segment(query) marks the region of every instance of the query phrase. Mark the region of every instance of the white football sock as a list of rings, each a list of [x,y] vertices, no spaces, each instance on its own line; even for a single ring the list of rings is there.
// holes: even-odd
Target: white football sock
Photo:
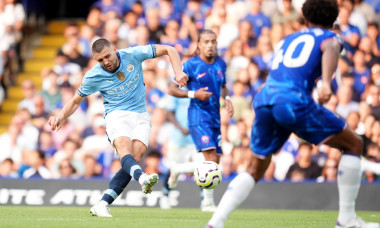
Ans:
[[[188,173],[193,173],[196,168],[196,164],[198,163],[192,162],[188,162],[186,163],[176,164],[176,165],[172,167],[172,169],[175,173],[179,174]]]
[[[204,205],[214,205],[214,197],[213,199],[214,193],[214,189],[203,189],[203,198],[204,196],[203,201]]]
[[[241,173],[232,180],[222,198],[215,212],[210,220],[208,224],[216,228],[220,228],[224,226],[224,223],[231,212],[239,207],[239,206],[248,196],[255,184],[255,180],[251,175],[246,172]]]
[[[355,208],[355,201],[357,197],[359,191],[361,179],[360,164],[360,159],[358,156],[343,154],[340,160],[338,171],[338,178],[337,180],[339,196],[339,209],[338,222],[343,225],[351,220],[356,217]]]

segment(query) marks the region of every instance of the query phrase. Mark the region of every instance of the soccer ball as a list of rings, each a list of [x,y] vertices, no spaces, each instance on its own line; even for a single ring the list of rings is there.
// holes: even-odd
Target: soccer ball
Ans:
[[[219,185],[221,183],[222,179],[222,173],[219,167],[215,162],[209,161],[202,161],[204,162],[200,163],[194,171],[194,177],[196,184],[202,188],[207,189],[213,189]]]

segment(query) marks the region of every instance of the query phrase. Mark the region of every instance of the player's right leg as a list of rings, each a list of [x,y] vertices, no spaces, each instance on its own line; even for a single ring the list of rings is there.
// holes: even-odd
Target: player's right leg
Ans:
[[[325,142],[326,144],[336,148],[342,149],[343,153],[340,160],[338,170],[338,180],[337,180],[339,196],[339,213],[336,225],[336,228],[354,227],[369,228],[379,228],[379,223],[371,223],[363,221],[361,218],[357,217],[355,210],[355,202],[359,191],[361,180],[361,157],[363,145],[362,139],[357,135],[347,126],[342,132],[332,137]]]
[[[379,223],[366,223],[356,216],[355,207],[355,202],[359,191],[361,180],[361,172],[360,168],[361,164],[361,157],[363,145],[362,139],[350,129],[343,119],[339,118],[333,113],[322,106],[315,104],[311,104],[303,108],[306,115],[295,115],[298,117],[296,123],[299,126],[304,126],[298,129],[298,133],[300,137],[316,145],[323,143],[343,151],[339,164],[337,181],[339,197],[339,213],[336,227],[352,227],[351,223],[356,227],[379,227]]]

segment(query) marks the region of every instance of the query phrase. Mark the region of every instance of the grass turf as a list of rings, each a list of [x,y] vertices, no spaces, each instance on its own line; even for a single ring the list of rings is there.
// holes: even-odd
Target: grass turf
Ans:
[[[77,227],[127,227],[131,228],[135,227],[174,228],[203,228],[213,213],[204,213],[197,209],[177,209],[163,210],[156,208],[111,207],[112,218],[102,218],[90,216],[89,208],[85,207],[43,207],[21,206],[0,206],[0,227],[68,227],[72,228]],[[254,210],[240,209],[232,213],[225,224],[225,228],[248,228],[257,227],[262,228],[281,227],[302,228],[306,227],[311,228],[334,227],[337,215],[337,211],[322,211],[280,210]],[[357,214],[368,221],[380,222],[380,212],[376,211],[361,211]]]

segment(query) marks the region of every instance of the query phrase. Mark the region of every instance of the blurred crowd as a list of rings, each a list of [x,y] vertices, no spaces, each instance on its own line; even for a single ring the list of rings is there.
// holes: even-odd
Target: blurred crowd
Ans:
[[[221,111],[221,125],[223,154],[221,163],[224,179],[231,179],[246,166],[247,156],[252,156],[249,146],[250,140],[250,131],[254,118],[252,106],[254,96],[264,83],[271,65],[276,45],[285,36],[306,27],[301,15],[302,0],[184,0],[180,1],[162,0],[123,1],[119,0],[99,0],[91,6],[85,23],[68,22],[64,32],[66,42],[56,53],[55,66],[41,70],[42,89],[38,89],[31,79],[23,81],[21,87],[25,98],[19,104],[17,112],[11,121],[8,131],[0,136],[0,176],[8,178],[111,178],[120,168],[120,162],[108,140],[105,129],[104,112],[101,95],[97,93],[87,97],[75,114],[69,118],[58,132],[52,132],[47,123],[49,116],[59,110],[76,92],[86,71],[97,63],[91,56],[91,43],[99,37],[105,37],[119,49],[138,45],[163,44],[174,46],[180,54],[182,61],[189,59],[195,52],[199,31],[203,29],[212,29],[218,36],[218,53],[227,63],[227,83],[235,113],[231,119],[222,102]],[[340,12],[338,20],[333,29],[340,34],[345,43],[333,81],[334,95],[325,106],[347,120],[348,125],[364,139],[364,159],[380,166],[380,36],[379,32],[380,2],[375,0],[339,0]],[[168,101],[167,88],[174,76],[168,59],[162,57],[143,62],[147,107],[151,117],[151,135],[148,149],[142,161],[142,167],[149,173],[167,173],[167,144],[175,126],[167,120],[166,110]],[[324,145],[315,146],[301,140],[293,134],[273,159],[265,176],[265,181],[299,181],[310,180],[322,182],[335,181],[341,152]],[[17,53],[17,38],[3,50],[2,67],[7,65]],[[15,10],[21,4],[13,4],[14,0],[0,0],[0,21],[8,8]],[[378,180],[380,176],[370,171],[363,171],[363,180],[370,182]],[[14,18],[11,31],[15,34],[19,31],[18,22],[24,18]],[[10,31],[0,26],[0,36]]]

